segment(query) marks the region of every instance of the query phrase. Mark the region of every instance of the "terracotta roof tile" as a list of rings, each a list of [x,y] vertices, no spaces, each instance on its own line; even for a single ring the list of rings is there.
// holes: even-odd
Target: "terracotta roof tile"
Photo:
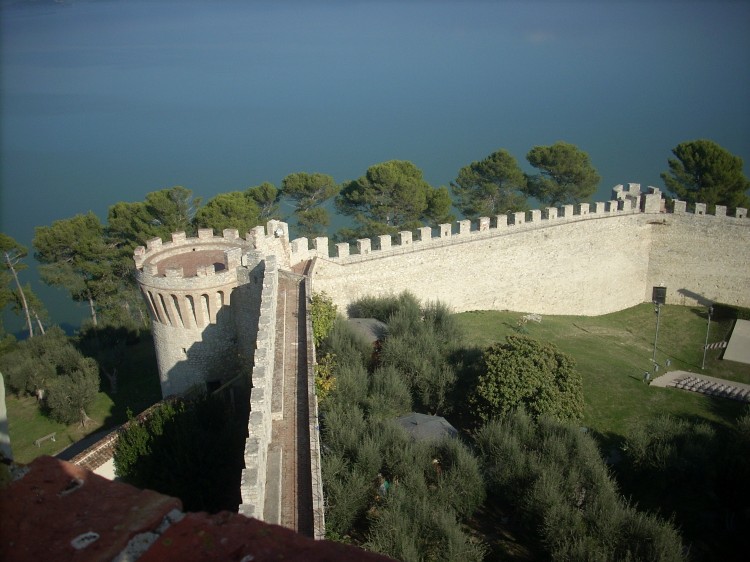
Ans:
[[[16,479],[0,491],[0,559],[7,562],[47,560],[62,561],[84,561],[141,560],[145,562],[180,560],[184,562],[214,560],[233,560],[239,562],[282,560],[361,560],[384,561],[390,559],[349,546],[327,541],[315,541],[284,528],[228,512],[211,515],[204,513],[182,514],[180,500],[148,490],[140,490],[124,483],[110,481],[76,465],[50,457],[38,457],[27,467],[15,470]]]

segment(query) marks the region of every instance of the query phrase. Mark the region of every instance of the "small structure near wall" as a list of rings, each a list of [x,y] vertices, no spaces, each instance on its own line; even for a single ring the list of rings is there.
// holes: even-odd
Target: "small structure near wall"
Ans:
[[[438,440],[447,437],[454,438],[458,436],[458,431],[443,417],[411,412],[410,414],[397,418],[396,422],[409,433],[413,440],[418,441]]]
[[[372,318],[351,318],[347,320],[353,331],[362,336],[370,343],[374,345],[379,341],[383,340],[387,334],[387,325],[379,320]]]
[[[746,364],[750,364],[750,321],[737,319],[734,326],[733,330],[725,351],[724,351],[722,359]]]

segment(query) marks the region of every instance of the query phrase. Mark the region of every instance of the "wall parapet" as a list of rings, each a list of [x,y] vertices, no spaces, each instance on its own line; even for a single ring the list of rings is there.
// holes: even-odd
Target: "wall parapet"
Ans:
[[[264,520],[265,488],[268,447],[271,441],[273,372],[275,367],[275,333],[279,276],[278,262],[275,256],[268,256],[265,261],[260,302],[260,310],[252,373],[252,387],[250,391],[250,410],[248,422],[248,436],[245,443],[244,456],[244,468],[241,477],[241,502],[238,513]]]
[[[481,217],[476,220],[460,220],[453,224],[441,224],[436,228],[422,227],[414,231],[401,231],[395,236],[381,235],[371,239],[359,239],[353,244],[345,242],[335,244],[334,253],[329,252],[329,239],[325,237],[315,238],[312,243],[306,238],[291,240],[291,265],[317,257],[340,264],[353,263],[388,256],[414,252],[486,238],[505,236],[523,231],[546,228],[583,221],[600,220],[633,214],[662,214],[667,212],[661,190],[650,185],[646,193],[642,193],[640,184],[631,183],[626,186],[618,185],[613,188],[611,201],[565,205],[489,217]],[[708,217],[718,220],[747,219],[747,209],[737,207],[734,217],[727,216],[726,207],[717,206],[714,215],[706,214],[706,204],[696,204],[693,213],[697,217]],[[684,201],[674,201],[673,214],[690,214]]]
[[[114,457],[114,453],[120,434],[129,428],[133,422],[141,424],[145,423],[153,412],[153,411],[169,402],[174,402],[176,398],[169,398],[151,405],[132,419],[116,427],[85,449],[71,458],[69,462],[93,472],[110,460]]]
[[[265,226],[255,226],[242,237],[237,229],[224,229],[221,235],[215,236],[212,228],[199,228],[196,237],[188,237],[184,231],[173,233],[170,241],[164,241],[160,238],[154,238],[147,241],[145,246],[136,246],[133,256],[137,272],[153,276],[159,275],[155,264],[173,257],[189,254],[194,251],[225,251],[225,265],[228,270],[241,264],[243,254],[250,250],[259,250],[267,254],[276,252],[275,241],[289,241],[289,228],[287,223],[277,220],[269,220]],[[215,274],[211,267],[207,267],[197,273],[198,277]],[[178,270],[168,273],[172,277],[182,277]]]
[[[307,387],[309,420],[308,424],[310,441],[311,477],[312,487],[313,535],[315,539],[325,539],[325,510],[323,490],[321,457],[320,426],[318,404],[315,383],[315,371],[316,359],[310,308],[312,300],[312,291],[310,281],[305,279],[305,308],[307,360]]]
[[[170,241],[164,241],[160,238],[153,238],[147,241],[145,246],[137,246],[134,251],[134,258],[136,269],[141,270],[148,261],[158,256],[160,260],[185,253],[187,249],[220,250],[230,247],[245,247],[249,245],[247,240],[241,238],[237,229],[224,229],[221,236],[215,236],[212,228],[200,228],[197,237],[187,237],[184,231],[173,233]]]
[[[172,292],[188,292],[212,289],[218,286],[231,285],[235,284],[237,280],[236,267],[226,270],[216,271],[214,266],[203,266],[198,268],[198,274],[194,276],[185,276],[180,268],[173,268],[167,269],[164,276],[156,274],[147,265],[143,271],[136,270],[136,281],[142,285],[156,289]]]

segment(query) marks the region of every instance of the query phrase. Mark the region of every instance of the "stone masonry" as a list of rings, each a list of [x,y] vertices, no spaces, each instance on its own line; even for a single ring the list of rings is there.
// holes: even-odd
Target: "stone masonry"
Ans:
[[[305,239],[292,241],[292,262],[315,259],[311,274],[313,290],[327,292],[341,310],[362,295],[387,295],[409,291],[422,300],[440,300],[458,311],[495,309],[546,314],[598,315],[618,311],[651,299],[652,286],[667,286],[667,303],[690,304],[713,302],[750,306],[750,225],[746,209],[739,208],[731,218],[720,205],[713,216],[705,213],[705,205],[696,205],[696,213],[686,213],[684,201],[674,203],[674,212],[666,213],[660,190],[651,187],[642,195],[638,183],[615,187],[611,201],[479,218],[478,222],[458,221],[457,232],[447,223],[435,231],[429,227],[419,228],[417,237],[411,232],[402,232],[396,237],[382,236],[374,240],[358,240],[353,252],[349,244],[338,244],[332,256],[326,238],[316,238],[310,250]]]

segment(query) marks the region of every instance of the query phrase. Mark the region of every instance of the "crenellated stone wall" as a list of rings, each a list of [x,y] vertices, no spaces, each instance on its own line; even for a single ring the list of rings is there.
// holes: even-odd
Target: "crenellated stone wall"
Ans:
[[[313,536],[317,539],[325,539],[325,513],[322,476],[320,430],[318,403],[315,385],[315,376],[314,367],[317,363],[316,358],[312,325],[312,319],[309,309],[312,299],[312,290],[309,282],[305,281],[305,303],[306,341],[308,362],[307,367],[307,384],[308,410],[309,414],[308,425],[310,444],[312,502],[313,512]]]
[[[707,215],[705,205],[697,205],[694,213],[686,213],[684,202],[675,201],[675,212],[667,215],[661,191],[651,186],[642,194],[638,183],[614,187],[612,201],[573,205],[460,221],[456,225],[444,224],[435,229],[424,227],[413,232],[401,232],[395,238],[387,235],[358,241],[354,247],[345,243],[336,245],[335,255],[329,255],[327,238],[316,238],[310,248],[306,239],[292,240],[291,263],[316,258],[311,275],[314,290],[327,292],[342,311],[351,302],[365,295],[396,294],[408,290],[421,300],[441,300],[457,311],[481,309],[513,310],[546,314],[599,315],[623,309],[651,299],[652,285],[667,284],[671,303],[701,302],[701,298],[688,296],[693,292],[707,300],[750,305],[748,256],[750,252],[750,226],[746,209],[737,209],[734,217],[726,216],[726,208],[718,207],[715,215]],[[703,260],[708,248],[711,267],[699,271],[690,264]],[[671,230],[660,227],[673,224]]]
[[[743,208],[735,217],[727,217],[725,207],[717,207],[715,214],[708,216],[704,205],[696,206],[696,213],[684,213],[684,205],[675,205],[674,213],[653,217],[648,223],[652,231],[647,282],[642,300],[650,300],[652,286],[667,286],[667,303],[686,305],[706,305],[717,302],[746,307],[750,306],[750,223]]]
[[[265,486],[268,446],[271,441],[272,419],[272,385],[275,366],[275,352],[276,338],[275,334],[279,271],[276,256],[269,256],[265,261],[265,270],[263,275],[257,329],[256,346],[251,377],[252,385],[250,392],[250,411],[248,423],[248,436],[246,440],[244,454],[244,466],[241,479],[241,494],[242,502],[239,507],[239,512],[262,520],[265,501]]]
[[[174,233],[170,242],[164,242],[158,238],[149,240],[146,246],[135,248],[136,277],[150,313],[163,397],[183,394],[192,387],[204,385],[217,377],[215,365],[233,355],[246,361],[251,360],[254,352],[260,290],[259,269],[268,255],[277,255],[288,268],[288,226],[274,219],[265,227],[255,227],[242,239],[236,229],[225,229],[221,236],[215,236],[212,229],[198,229],[198,237],[188,238],[184,232]]]

